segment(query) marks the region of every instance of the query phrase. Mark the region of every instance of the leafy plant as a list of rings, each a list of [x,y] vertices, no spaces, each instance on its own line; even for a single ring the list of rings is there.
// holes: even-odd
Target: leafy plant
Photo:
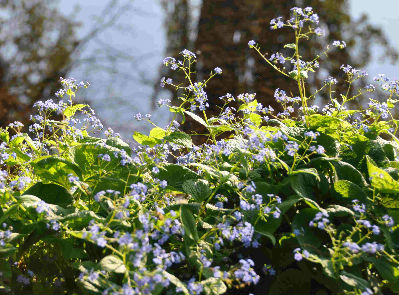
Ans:
[[[150,120],[150,115],[135,115],[138,120],[146,119],[155,126],[148,135],[135,132],[133,137],[139,144],[132,148],[110,129],[101,136],[97,134],[103,127],[89,106],[73,103],[77,89],[88,84],[70,79],[62,79],[64,88],[56,94],[68,100],[38,102],[29,133],[22,133],[22,125],[16,121],[0,131],[0,191],[1,195],[0,230],[0,285],[4,293],[21,294],[213,294],[399,294],[398,224],[399,220],[399,159],[398,122],[390,113],[397,102],[399,84],[380,75],[375,80],[389,95],[385,103],[372,98],[367,109],[347,109],[347,103],[374,90],[371,84],[351,98],[335,89],[336,78],[329,77],[321,89],[311,92],[306,83],[317,70],[322,56],[332,49],[345,47],[345,41],[336,41],[311,61],[301,61],[300,42],[314,35],[321,35],[317,16],[310,7],[291,9],[292,18],[286,21],[280,17],[271,21],[271,29],[287,27],[295,32],[295,43],[283,46],[292,50],[291,56],[274,53],[268,60],[254,40],[249,43],[274,69],[296,81],[298,96],[277,88],[275,99],[282,104],[284,111],[278,114],[257,102],[254,94],[227,95],[221,98],[223,106],[219,117],[207,117],[206,82],[223,71],[217,67],[204,82],[193,82],[191,78],[196,55],[186,49],[181,52],[182,59],[165,58],[165,65],[184,73],[187,82],[176,84],[165,78],[161,81],[182,93],[180,106],[171,106],[163,99],[159,104],[168,106],[175,118],[163,129]],[[192,135],[179,131],[178,116],[191,118],[206,128],[208,141],[200,146],[193,145]],[[341,67],[349,88],[367,74],[348,65]],[[320,91],[329,91],[331,100],[321,111],[313,102]],[[241,104],[237,110],[228,105],[235,99]],[[54,120],[53,115],[58,115],[62,120]]]

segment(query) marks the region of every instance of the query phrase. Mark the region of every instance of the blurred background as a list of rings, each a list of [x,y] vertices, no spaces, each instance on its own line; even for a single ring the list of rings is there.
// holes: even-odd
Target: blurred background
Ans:
[[[91,105],[104,125],[122,134],[125,139],[130,140],[133,131],[147,132],[151,126],[136,121],[132,116],[138,112],[152,114],[154,121],[162,127],[170,120],[168,109],[158,109],[156,102],[162,98],[175,99],[174,94],[166,88],[161,88],[159,81],[164,76],[171,77],[175,80],[183,79],[178,73],[168,71],[161,62],[165,56],[177,56],[182,49],[186,48],[196,53],[199,61],[196,70],[197,79],[203,79],[216,65],[223,69],[223,75],[214,78],[207,87],[212,112],[217,109],[217,98],[229,92],[235,95],[245,92],[255,92],[262,103],[279,108],[274,103],[273,93],[276,88],[293,89],[292,82],[282,77],[265,64],[256,53],[248,48],[247,42],[253,39],[261,44],[263,52],[282,51],[282,44],[290,43],[292,32],[284,29],[276,31],[269,30],[269,20],[278,16],[288,17],[290,7],[312,6],[320,18],[320,26],[326,33],[325,37],[313,40],[304,46],[305,59],[315,55],[329,42],[342,39],[348,43],[346,50],[334,51],[321,64],[321,70],[309,80],[311,89],[320,86],[328,74],[338,78],[342,75],[338,68],[344,63],[369,71],[369,80],[380,73],[385,73],[390,79],[399,79],[399,0],[305,0],[301,1],[261,0],[48,0],[0,0],[0,126],[4,127],[15,120],[27,123],[34,101],[55,98],[54,94],[60,86],[58,77],[72,77],[79,81],[89,81],[92,86],[78,93],[78,99]],[[322,104],[322,94],[317,101]],[[185,129],[195,128],[189,125]]]

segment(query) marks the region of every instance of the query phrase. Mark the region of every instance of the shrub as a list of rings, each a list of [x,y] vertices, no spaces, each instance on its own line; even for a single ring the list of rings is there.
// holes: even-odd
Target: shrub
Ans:
[[[187,50],[181,52],[182,59],[165,58],[165,65],[185,73],[186,85],[163,78],[162,85],[170,85],[181,93],[179,106],[171,106],[167,100],[161,100],[159,105],[166,105],[175,116],[165,129],[158,126],[146,115],[136,114],[137,120],[145,119],[155,126],[148,135],[135,132],[133,137],[140,144],[132,148],[111,130],[104,131],[103,137],[97,133],[103,128],[91,107],[73,102],[77,89],[89,85],[72,79],[62,79],[64,88],[56,94],[68,100],[38,102],[28,134],[22,132],[23,125],[17,122],[0,131],[0,189],[1,197],[0,226],[0,284],[2,293],[17,294],[221,294],[399,294],[398,218],[399,200],[399,160],[398,121],[391,116],[398,94],[398,81],[390,81],[383,75],[376,78],[377,85],[361,89],[352,97],[337,94],[336,79],[329,77],[321,88],[310,94],[305,82],[319,66],[320,57],[336,47],[343,49],[346,42],[336,41],[312,61],[301,61],[299,41],[321,34],[317,15],[308,8],[292,8],[292,18],[286,21],[279,17],[271,21],[271,29],[289,27],[295,32],[295,43],[283,46],[293,52],[288,58],[277,52],[267,59],[255,41],[248,42],[275,70],[297,81],[298,97],[282,89],[276,89],[275,99],[282,104],[284,111],[278,114],[257,102],[254,94],[226,95],[221,97],[222,111],[218,117],[207,118],[206,111],[208,106],[205,88],[209,79],[223,72],[217,67],[204,82],[192,82],[195,54]],[[207,129],[208,142],[199,146],[192,145],[192,135],[181,132],[176,120],[180,116],[189,116]],[[389,98],[371,99],[366,109],[347,109],[347,103],[372,91],[380,86]],[[347,65],[342,68],[348,88],[367,73]],[[329,91],[331,100],[321,111],[312,102],[320,91]],[[237,100],[240,105],[237,110],[228,105]]]

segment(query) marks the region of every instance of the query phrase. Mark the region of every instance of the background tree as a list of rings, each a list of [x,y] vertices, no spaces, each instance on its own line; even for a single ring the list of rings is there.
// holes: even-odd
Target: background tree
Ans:
[[[177,50],[170,50],[170,46],[180,48],[187,47],[198,54],[197,75],[198,79],[204,77],[216,66],[223,68],[223,76],[210,81],[206,89],[210,106],[210,112],[218,113],[218,98],[227,93],[235,95],[250,91],[256,93],[257,99],[265,105],[270,105],[276,109],[280,109],[273,96],[275,89],[279,88],[287,90],[294,89],[293,80],[284,77],[269,66],[256,54],[250,51],[248,47],[248,41],[253,39],[259,43],[263,53],[286,52],[280,45],[292,42],[293,33],[285,28],[275,31],[269,29],[270,20],[278,16],[289,17],[289,9],[295,6],[304,7],[309,6],[314,7],[321,20],[320,26],[325,32],[325,37],[311,40],[303,48],[304,60],[321,52],[325,46],[336,40],[345,40],[347,44],[347,50],[333,51],[329,54],[329,58],[323,58],[321,67],[334,77],[341,77],[340,65],[349,64],[357,68],[366,66],[371,58],[371,48],[373,44],[379,44],[384,50],[384,54],[393,60],[397,59],[397,53],[388,43],[386,38],[381,30],[371,25],[366,16],[355,22],[349,15],[349,4],[347,0],[327,1],[317,0],[295,1],[261,0],[244,1],[236,0],[203,0],[198,23],[196,27],[197,34],[191,34],[194,38],[179,45],[179,39],[168,39],[171,45],[167,46],[167,56],[177,56]],[[173,13],[168,14],[168,36],[175,34],[173,28],[179,28],[184,24],[181,19],[174,16],[179,14],[178,8],[187,7],[187,0],[174,0],[170,6],[174,7]],[[309,87],[314,88],[319,88],[327,76],[310,74]],[[200,126],[191,120],[187,120],[183,129],[202,131]],[[175,78],[175,72],[163,72],[169,77]],[[356,55],[350,55],[349,52],[356,52]],[[318,100],[324,100],[322,94]],[[192,20],[192,14],[188,16]],[[366,84],[365,79],[361,83]],[[181,6],[184,1],[185,5]]]
[[[69,75],[70,71],[78,65],[96,62],[99,52],[94,56],[86,56],[82,57],[82,53],[88,44],[94,40],[100,33],[114,25],[120,16],[129,9],[129,4],[134,1],[122,3],[118,0],[108,0],[100,16],[84,36],[78,36],[76,31],[81,24],[72,16],[67,17],[60,11],[57,0],[0,0],[0,127],[16,120],[26,122],[29,118],[33,104],[38,100],[51,98],[60,86],[60,77],[65,77]],[[100,57],[115,60],[122,55],[111,47],[105,47]]]

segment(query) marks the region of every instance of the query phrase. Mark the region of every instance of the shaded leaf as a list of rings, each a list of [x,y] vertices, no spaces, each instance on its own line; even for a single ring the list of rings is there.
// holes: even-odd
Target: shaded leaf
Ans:
[[[196,222],[192,212],[187,206],[182,205],[180,208],[180,215],[185,234],[187,236],[194,241],[198,241],[199,237],[198,235]]]
[[[100,261],[100,265],[101,269],[104,269],[105,271],[118,273],[122,274],[126,272],[126,268],[125,265],[122,260],[118,257],[114,255],[109,255],[105,257]]]

